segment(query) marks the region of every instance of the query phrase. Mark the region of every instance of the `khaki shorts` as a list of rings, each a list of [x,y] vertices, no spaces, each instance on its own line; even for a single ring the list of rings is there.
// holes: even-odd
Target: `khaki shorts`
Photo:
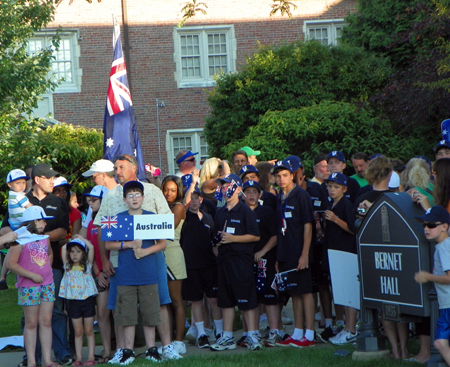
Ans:
[[[142,320],[142,324],[145,326],[154,326],[161,323],[160,314],[160,306],[157,283],[151,285],[129,286],[117,286],[118,289],[114,319],[118,326],[130,326],[138,324],[138,307]]]

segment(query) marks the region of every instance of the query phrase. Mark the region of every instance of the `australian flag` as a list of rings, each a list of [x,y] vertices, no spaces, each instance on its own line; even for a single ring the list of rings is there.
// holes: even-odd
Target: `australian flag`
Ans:
[[[114,32],[113,39],[114,55],[110,74],[106,105],[105,109],[103,130],[104,134],[104,158],[113,161],[118,155],[127,154],[135,156],[138,163],[138,180],[145,180],[145,174],[144,163],[139,139],[135,122],[131,96],[128,83],[126,67],[120,39],[120,27],[114,20]]]
[[[130,241],[134,240],[134,225],[133,216],[125,216],[121,215],[119,216],[102,216],[101,218],[102,240],[108,241],[109,240],[113,241],[122,240]]]

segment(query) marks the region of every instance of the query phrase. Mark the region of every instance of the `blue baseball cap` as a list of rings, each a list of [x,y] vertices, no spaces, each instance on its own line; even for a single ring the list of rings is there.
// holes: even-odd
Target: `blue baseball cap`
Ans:
[[[344,174],[340,173],[331,173],[328,178],[323,181],[327,182],[332,181],[344,186],[347,186],[347,178]]]
[[[434,146],[433,149],[433,150],[436,154],[438,150],[442,148],[446,148],[450,149],[450,141],[442,140]]]
[[[438,222],[450,224],[450,215],[449,213],[444,207],[440,206],[434,206],[426,211],[425,215],[415,217],[415,220],[421,222]]]
[[[242,180],[246,174],[253,172],[254,173],[259,173],[259,171],[252,165],[245,165],[240,169],[239,174]]]
[[[249,180],[243,184],[243,190],[244,192],[246,188],[250,187],[254,187],[254,188],[258,189],[259,192],[263,191],[262,190],[258,182],[251,180]]]
[[[242,182],[241,178],[238,175],[231,173],[229,174],[228,174],[223,178],[218,178],[216,179],[216,183],[223,185],[223,183],[230,183],[233,181],[234,181],[239,185],[237,186],[242,186]]]
[[[345,157],[343,153],[339,151],[331,151],[327,156],[327,163],[330,158],[335,158],[344,163],[346,163],[346,161]]]
[[[301,160],[298,156],[292,155],[288,157],[284,160],[286,161],[291,165],[292,169],[293,172],[297,171],[299,168],[303,167]]]
[[[271,170],[271,174],[274,175],[275,175],[277,171],[283,170],[287,170],[292,173],[293,171],[291,164],[286,160],[282,160],[284,161],[277,161],[274,166]]]
[[[28,180],[30,179],[23,170],[18,169],[14,169],[8,173],[6,182],[9,183],[15,181],[19,179],[23,179]]]
[[[137,188],[141,190],[142,194],[144,194],[144,187],[141,182],[137,181],[130,181],[126,183],[125,183],[123,187],[123,192],[125,196],[125,192],[130,188]]]
[[[95,185],[89,193],[83,193],[82,196],[90,196],[94,197],[103,198],[109,190],[104,186],[100,185]]]

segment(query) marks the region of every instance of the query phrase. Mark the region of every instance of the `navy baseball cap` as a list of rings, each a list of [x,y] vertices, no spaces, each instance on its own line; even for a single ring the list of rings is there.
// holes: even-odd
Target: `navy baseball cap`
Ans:
[[[258,182],[251,180],[249,180],[243,184],[243,190],[245,193],[245,189],[249,187],[253,187],[257,189],[260,193],[262,190]]]
[[[287,170],[292,173],[293,171],[291,164],[286,160],[282,160],[284,161],[277,161],[274,166],[271,170],[271,174],[274,175],[275,175],[277,171],[283,170]]]
[[[244,176],[249,173],[259,173],[259,171],[252,165],[246,165],[242,167],[239,172],[239,176],[240,176],[242,180]]]
[[[194,153],[189,150],[188,152],[187,152],[176,160],[176,163],[179,164],[185,160],[198,154],[198,152]]]
[[[125,198],[125,193],[128,189],[133,188],[139,188],[137,189],[141,190],[142,194],[144,194],[144,187],[141,182],[137,181],[130,181],[126,183],[125,183],[123,187],[123,191],[124,195]]]
[[[415,220],[421,222],[438,222],[450,224],[450,215],[449,213],[444,207],[440,206],[434,206],[426,211],[425,215],[415,217]]]
[[[442,140],[440,142],[436,144],[433,148],[433,151],[436,153],[439,149],[443,148],[447,148],[450,149],[450,141]]]
[[[347,186],[347,179],[345,175],[340,173],[331,173],[328,178],[323,181],[327,182],[332,181],[344,186]]]
[[[230,183],[233,181],[234,181],[240,186],[242,186],[242,181],[240,177],[238,175],[230,173],[231,174],[227,174],[224,178],[218,178],[216,179],[216,183],[223,185],[223,183]]]
[[[346,161],[345,157],[343,153],[339,151],[331,151],[327,156],[327,163],[330,158],[335,158],[344,163],[346,163]]]
[[[303,167],[301,160],[298,156],[292,155],[288,157],[284,160],[286,161],[291,165],[292,169],[293,172],[297,171],[300,167]]]

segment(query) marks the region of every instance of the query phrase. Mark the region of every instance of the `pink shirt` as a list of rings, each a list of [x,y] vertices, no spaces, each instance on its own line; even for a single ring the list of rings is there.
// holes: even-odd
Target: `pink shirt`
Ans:
[[[43,282],[39,284],[33,282],[31,279],[17,276],[16,288],[23,287],[34,287],[38,285],[48,285],[53,283],[53,274],[48,255],[48,251],[47,238],[42,240],[30,242],[24,245],[18,261],[18,265],[25,269],[34,273],[40,274],[43,278]]]

